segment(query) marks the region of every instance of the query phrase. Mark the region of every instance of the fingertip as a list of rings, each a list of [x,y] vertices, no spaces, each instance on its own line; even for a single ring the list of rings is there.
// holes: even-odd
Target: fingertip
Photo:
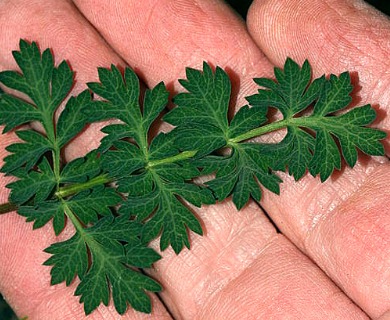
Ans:
[[[266,54],[271,61],[278,65],[282,64],[287,55],[300,62],[307,58],[319,68],[329,69],[333,67],[336,72],[352,66],[367,64],[378,65],[378,60],[387,63],[390,44],[384,40],[390,36],[390,28],[389,19],[378,11],[363,1],[351,0],[347,1],[325,0],[255,0],[248,13],[247,22],[248,30],[257,44]]]
[[[291,0],[274,1],[272,0],[255,0],[252,4],[248,12],[247,19],[247,24],[248,30],[259,47],[267,56],[271,61],[278,65],[282,64],[286,56],[293,56],[295,51],[303,48],[305,41],[300,34],[299,12],[301,6],[294,5]]]

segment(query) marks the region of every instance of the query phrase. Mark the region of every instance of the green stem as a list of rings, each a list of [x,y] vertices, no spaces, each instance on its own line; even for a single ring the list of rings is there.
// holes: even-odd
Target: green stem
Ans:
[[[79,232],[81,236],[82,235],[84,234],[84,229],[82,225],[75,215],[68,206],[66,201],[62,198],[60,199],[63,205],[64,211],[66,215],[71,221],[77,232]]]
[[[63,198],[77,193],[94,187],[100,185],[111,182],[112,182],[116,179],[109,178],[107,174],[103,174],[83,183],[78,183],[66,186],[59,189],[55,194],[55,196],[59,198]]]
[[[63,198],[80,192],[94,187],[100,185],[108,183],[117,180],[116,178],[110,178],[107,174],[103,174],[83,183],[78,183],[70,185],[60,188],[55,194],[56,197]],[[150,161],[146,167],[146,169],[159,165],[181,161],[193,157],[198,151],[185,151],[174,156],[166,158],[159,160]]]
[[[109,178],[107,174],[103,174],[83,183],[77,183],[60,188],[58,190],[55,194],[55,196],[61,199],[80,192],[94,187],[100,185],[115,181],[115,178]],[[284,128],[289,124],[297,125],[297,119],[293,119],[281,120],[249,131],[234,138],[229,139],[228,146],[274,131]],[[149,161],[145,169],[151,168],[157,166],[184,160],[194,157],[198,151],[196,150],[192,150],[188,151],[184,151],[176,155],[158,160]],[[60,175],[60,171],[59,162],[60,158],[58,148],[53,149],[53,156],[54,166],[53,170],[55,173],[56,177]],[[1,205],[0,206],[0,214],[11,212],[17,210],[17,205],[10,203],[6,203]],[[301,120],[300,122],[306,122]],[[48,131],[51,131],[48,127]]]
[[[262,127],[256,128],[229,140],[227,146],[231,146],[242,141],[250,139],[267,133],[281,129],[289,125],[301,125],[305,124],[305,119],[298,119],[292,118],[271,123]],[[55,196],[61,199],[94,187],[100,185],[115,181],[115,178],[109,178],[107,174],[103,174],[83,183],[77,183],[60,188],[58,190],[55,194]],[[184,151],[176,155],[162,159],[149,161],[145,169],[151,168],[157,166],[184,160],[194,157],[198,151],[196,150],[192,150],[188,151]],[[53,155],[54,166],[53,170],[55,173],[56,177],[60,175],[60,165],[59,163],[60,157],[58,148],[54,148]],[[6,203],[1,205],[0,206],[0,214],[11,212],[17,210],[17,205],[10,203]],[[45,128],[49,131],[54,130],[54,128]]]
[[[56,179],[57,183],[57,189],[59,189],[60,177],[60,151],[59,149],[55,147],[55,151],[54,149],[52,153],[53,157],[53,169],[54,175]]]
[[[9,202],[7,203],[1,204],[0,207],[0,214],[3,214],[11,212],[17,210],[18,206],[15,204]]]
[[[241,142],[267,133],[281,129],[287,126],[289,123],[291,119],[285,119],[287,120],[282,120],[271,123],[267,125],[256,128],[249,131],[229,140],[229,144],[231,143],[233,144]]]
[[[171,163],[184,160],[194,157],[198,151],[197,150],[194,150],[190,151],[184,151],[174,156],[165,158],[160,160],[149,161],[146,167],[146,169],[149,168],[159,165],[170,163]]]
[[[68,196],[73,195],[91,188],[108,183],[113,182],[117,179],[113,178],[109,178],[107,174],[103,174],[83,183],[77,183],[65,186],[60,188],[55,192],[55,196],[60,199],[62,199]],[[185,151],[174,156],[166,158],[159,160],[150,161],[146,167],[146,168],[150,168],[159,165],[180,161],[191,158],[196,155],[197,151]],[[6,203],[0,205],[0,214],[8,213],[17,210],[18,206],[12,203]],[[53,155],[54,159],[59,159],[59,158],[53,150]]]
[[[43,124],[48,139],[51,143],[53,147],[52,153],[53,161],[53,170],[57,183],[57,189],[59,188],[60,176],[60,149],[57,144],[57,141],[55,131],[54,122],[52,118],[52,117],[44,115],[42,121],[43,119]]]

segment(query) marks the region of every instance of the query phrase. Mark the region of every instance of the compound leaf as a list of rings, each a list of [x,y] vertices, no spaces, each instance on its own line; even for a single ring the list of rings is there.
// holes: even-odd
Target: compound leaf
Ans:
[[[335,169],[340,169],[342,156],[349,166],[353,166],[357,159],[357,149],[371,155],[384,155],[384,148],[380,141],[387,136],[381,131],[367,127],[375,117],[375,111],[369,105],[352,109],[340,114],[334,114],[348,107],[352,99],[350,95],[353,88],[349,74],[345,72],[339,76],[331,75],[328,80],[323,76],[310,83],[311,67],[306,60],[301,68],[292,59],[287,59],[283,70],[275,68],[276,82],[262,78],[254,80],[265,89],[259,89],[259,93],[246,98],[253,107],[274,107],[280,110],[284,118],[282,122],[287,128],[287,134],[281,144],[286,152],[279,154],[284,160],[284,164],[298,181],[308,169],[312,175],[320,175],[321,181],[325,180],[332,174]],[[299,115],[303,111],[309,114]],[[313,102],[315,107],[310,109]],[[339,148],[338,143],[341,147],[341,154]]]
[[[186,91],[178,94],[174,99],[176,106],[162,118],[175,128],[167,133],[154,134],[153,126],[160,123],[169,95],[163,82],[142,93],[138,76],[128,67],[121,72],[116,66],[98,69],[99,82],[89,83],[88,89],[64,103],[73,85],[73,72],[65,60],[56,67],[50,49],[40,52],[36,43],[20,40],[20,50],[12,53],[21,71],[0,71],[0,124],[5,132],[15,129],[20,142],[9,145],[1,172],[17,179],[9,184],[11,207],[16,204],[18,213],[39,228],[52,221],[55,234],[61,234],[67,221],[73,225],[74,234],[70,239],[53,244],[44,251],[52,255],[44,264],[51,266],[52,284],[64,282],[69,286],[77,277],[79,282],[75,294],[79,296],[87,316],[102,303],[107,306],[111,297],[118,313],[124,314],[129,304],[136,310],[149,313],[152,309],[148,292],[159,292],[162,286],[136,268],[149,268],[162,257],[146,244],[160,235],[160,250],[170,247],[178,254],[184,247],[190,248],[189,231],[202,235],[202,226],[192,209],[231,197],[238,210],[244,207],[251,198],[259,202],[264,188],[278,194],[281,180],[275,172],[287,170],[297,180],[308,172],[324,181],[337,169],[341,168],[343,159],[350,167],[356,163],[359,151],[372,155],[384,155],[384,132],[367,127],[375,120],[376,113],[370,105],[347,109],[351,102],[352,83],[348,73],[311,80],[311,68],[307,60],[301,66],[289,58],[282,69],[275,68],[275,80],[264,78],[254,79],[260,88],[257,94],[247,97],[249,104],[242,107],[233,117],[228,117],[231,100],[231,85],[228,75],[220,68],[204,63],[202,70],[186,69],[186,79],[178,80]],[[91,151],[83,157],[67,162],[64,156],[67,145],[91,122],[111,119],[115,122],[103,128],[104,137],[99,148]],[[286,129],[285,137],[273,143],[257,142],[256,137],[279,129]],[[40,130],[22,130],[16,127],[38,121]],[[271,107],[281,112],[282,119],[274,121],[268,114]],[[198,177],[214,174],[212,179],[204,183]],[[15,97],[7,88],[19,92]],[[63,102],[64,110],[55,114]],[[93,99],[90,91],[99,98]]]
[[[139,82],[134,72],[127,68],[122,76],[120,71],[112,65],[111,69],[99,69],[99,75],[101,83],[90,83],[89,88],[106,100],[97,102],[87,112],[95,121],[117,117],[125,123],[110,125],[102,130],[108,134],[103,140],[100,150],[105,151],[102,155],[102,167],[112,177],[116,177],[118,191],[128,194],[128,198],[119,209],[119,214],[127,216],[133,216],[144,223],[142,234],[143,241],[148,242],[161,234],[160,246],[162,250],[171,245],[177,254],[185,246],[189,247],[189,241],[187,228],[197,233],[202,233],[200,223],[184,202],[188,201],[199,206],[203,203],[213,203],[214,199],[210,191],[200,186],[189,187],[193,178],[199,176],[200,172],[195,166],[180,162],[181,159],[185,160],[187,154],[181,152],[173,143],[173,136],[169,134],[159,134],[149,142],[146,138],[149,132],[150,127],[167,104],[168,94],[164,85],[160,83],[155,88],[146,91],[143,103],[143,113],[139,104]],[[223,78],[222,71],[218,71],[218,77]]]

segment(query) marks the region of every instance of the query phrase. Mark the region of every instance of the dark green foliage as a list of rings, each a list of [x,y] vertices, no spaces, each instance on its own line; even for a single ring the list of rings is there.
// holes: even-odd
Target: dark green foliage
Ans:
[[[45,50],[41,55],[36,44],[20,41],[20,51],[13,53],[22,73],[11,71],[0,72],[0,82],[7,87],[20,91],[30,98],[31,102],[1,91],[0,102],[0,124],[5,126],[3,133],[16,128],[16,134],[22,141],[6,147],[9,153],[1,170],[8,175],[13,175],[17,180],[7,185],[11,190],[10,201],[18,206],[18,213],[33,223],[34,229],[42,227],[51,220],[56,235],[60,234],[64,228],[67,220],[74,225],[75,233],[71,239],[51,245],[46,251],[54,255],[44,263],[52,267],[52,285],[65,281],[68,286],[76,276],[80,280],[76,292],[84,306],[86,314],[90,313],[102,302],[107,305],[111,291],[116,309],[122,314],[126,311],[128,303],[138,311],[151,312],[151,303],[146,291],[160,291],[160,285],[150,278],[137,271],[134,267],[148,268],[161,257],[141,239],[142,225],[134,221],[116,218],[115,207],[122,202],[122,197],[108,184],[110,180],[102,165],[102,157],[96,149],[83,157],[65,164],[62,155],[63,149],[90,121],[86,111],[95,105],[91,98],[91,93],[87,90],[69,99],[55,124],[54,115],[60,105],[67,96],[73,84],[73,74],[65,61],[56,68],[50,50]],[[32,130],[19,130],[15,127],[37,120],[43,127],[43,132]],[[150,113],[157,112],[152,108],[156,106],[155,96],[149,96]]]
[[[10,200],[16,204],[22,204],[34,197],[34,202],[41,202],[46,200],[51,194],[56,185],[56,180],[52,169],[46,157],[43,157],[40,164],[37,166],[37,170],[29,170],[21,169],[15,170],[12,174],[19,179],[14,182],[10,183],[7,187],[11,189]],[[34,185],[34,188],[30,187]]]
[[[259,127],[267,122],[267,108],[259,107],[250,107],[247,105],[240,108],[234,116],[230,123],[228,131],[229,137],[233,138],[238,136],[258,127]]]
[[[75,294],[81,296],[80,301],[84,303],[85,314],[89,314],[99,306],[101,302],[108,306],[110,291],[111,290],[116,310],[122,315],[126,310],[128,302],[136,310],[149,313],[151,309],[151,303],[144,290],[157,292],[161,290],[160,285],[148,277],[132,269],[130,263],[135,266],[149,267],[161,257],[152,249],[142,245],[138,236],[141,225],[133,221],[121,218],[103,218],[92,227],[86,228],[81,232],[74,235],[71,239],[54,244],[45,250],[53,255],[44,264],[53,266],[51,273],[53,285],[65,281],[68,286],[77,275],[82,280],[78,286]],[[88,250],[91,255],[91,265],[88,269]],[[123,243],[127,243],[128,249],[124,248]]]
[[[89,152],[85,157],[81,158],[77,158],[67,163],[63,168],[61,172],[61,183],[80,183],[85,182],[92,179],[98,175],[102,172],[101,167],[101,159],[97,151],[95,150]]]
[[[173,145],[169,135],[160,134],[149,143],[147,138],[150,127],[165,107],[168,101],[168,93],[162,83],[158,84],[154,89],[146,91],[143,106],[143,113],[139,105],[139,85],[137,77],[130,69],[126,68],[123,79],[117,67],[111,66],[111,70],[100,68],[99,75],[101,83],[89,83],[91,89],[107,101],[98,101],[86,112],[95,120],[118,118],[124,121],[123,125],[111,125],[102,130],[109,134],[103,140],[104,147],[100,150],[111,148],[102,155],[102,167],[117,181],[118,191],[128,194],[128,198],[118,212],[123,215],[134,216],[138,220],[144,222],[142,233],[142,238],[146,243],[161,234],[160,246],[162,251],[170,245],[178,253],[182,250],[183,246],[190,247],[187,228],[197,233],[202,234],[201,224],[183,202],[185,200],[198,206],[204,203],[213,203],[214,199],[210,191],[200,186],[196,186],[190,183],[192,179],[200,175],[199,169],[187,163],[183,164],[179,161],[172,163],[172,157],[181,156],[178,148]],[[143,210],[139,211],[141,203]],[[124,138],[133,138],[129,140]]]
[[[22,73],[7,71],[0,72],[0,124],[4,126],[3,132],[14,130],[21,141],[8,146],[1,172],[16,179],[6,186],[11,190],[8,207],[17,206],[17,211],[37,229],[52,221],[54,233],[58,236],[69,223],[75,231],[70,239],[53,244],[45,250],[52,255],[44,264],[51,267],[52,284],[78,282],[76,293],[88,315],[102,303],[108,305],[111,296],[118,313],[124,314],[129,303],[137,311],[151,312],[150,292],[160,292],[161,286],[138,268],[150,268],[161,256],[147,245],[160,236],[160,250],[170,247],[178,254],[186,247],[190,249],[190,231],[202,235],[203,230],[193,208],[231,198],[239,210],[251,199],[260,202],[264,188],[279,194],[280,178],[276,172],[287,170],[297,181],[308,172],[324,181],[337,169],[341,168],[343,159],[351,167],[356,163],[359,150],[370,155],[383,155],[384,149],[381,141],[386,135],[381,131],[367,127],[377,117],[370,105],[343,110],[350,105],[352,87],[348,73],[311,80],[311,67],[307,61],[301,67],[289,58],[283,69],[275,69],[276,80],[261,78],[255,80],[260,87],[258,93],[247,98],[249,104],[244,106],[229,120],[231,85],[228,75],[219,67],[214,70],[205,62],[202,70],[187,68],[187,79],[179,81],[186,90],[174,98],[176,107],[161,117],[168,103],[169,94],[162,82],[142,93],[137,75],[128,67],[123,73],[116,67],[98,69],[100,82],[88,84],[89,89],[74,97],[67,98],[73,83],[73,73],[65,61],[55,68],[52,54],[48,49],[41,53],[36,44],[20,41],[20,51],[13,53]],[[98,149],[91,151],[84,156],[68,162],[63,157],[64,149],[90,122],[119,119],[101,130],[106,134]],[[273,143],[256,142],[254,138],[279,129],[287,129],[284,137]],[[175,127],[172,131],[153,135],[151,128],[164,120]],[[270,107],[279,110],[283,118],[273,122],[267,117]],[[41,124],[42,129],[36,130],[18,127],[35,121]],[[213,175],[206,183],[196,183],[198,177]],[[7,88],[19,91],[22,95],[9,94]],[[59,113],[61,103],[65,107]]]
[[[51,220],[53,221],[53,227],[56,235],[59,235],[65,227],[65,215],[63,206],[61,202],[54,200],[43,202],[34,206],[30,206],[26,205],[22,206],[18,209],[18,213],[26,218],[26,222],[34,222],[33,228],[36,229],[42,227]]]
[[[15,169],[20,169],[22,166],[25,170],[29,170],[36,165],[39,160],[44,153],[52,149],[51,142],[45,137],[42,134],[32,130],[20,130],[16,132],[17,136],[24,142],[20,143],[15,143],[7,147],[6,150],[12,153],[4,158],[5,164],[0,171],[10,175]]]
[[[348,73],[343,73],[338,77],[332,74],[329,79],[322,77],[310,83],[310,67],[307,60],[301,68],[291,59],[287,59],[283,70],[275,68],[276,82],[263,78],[255,79],[256,83],[267,89],[260,89],[258,94],[246,98],[253,107],[273,107],[280,110],[284,118],[285,125],[289,131],[281,144],[285,146],[285,164],[296,180],[302,177],[307,168],[313,176],[319,174],[323,182],[334,172],[334,169],[341,169],[341,156],[336,142],[340,143],[342,154],[348,165],[352,167],[356,162],[358,149],[370,155],[384,155],[384,148],[379,140],[384,139],[386,135],[381,131],[366,127],[375,119],[376,114],[370,105],[352,109],[339,115],[334,113],[347,107],[352,100],[350,94],[353,88]],[[299,117],[299,113],[307,109],[314,101],[314,106],[311,114]]]
[[[77,97],[71,97],[68,102],[66,107],[60,115],[57,124],[56,133],[59,147],[63,147],[73,138],[85,127],[86,123],[86,119],[83,114],[82,110],[87,108],[90,103],[90,93],[86,90],[78,95]]]
[[[55,111],[68,94],[73,84],[73,73],[65,61],[61,63],[58,67],[54,67],[53,56],[48,48],[41,54],[35,43],[29,44],[24,41],[20,41],[20,51],[14,51],[13,55],[22,73],[11,71],[4,71],[0,73],[0,82],[9,88],[14,89],[23,93],[30,97],[33,103],[31,104],[19,98],[7,94],[3,95],[0,104],[0,122],[6,125],[4,132],[6,132],[17,126],[34,120],[38,120],[45,126],[47,131],[52,125],[52,118]]]
[[[163,120],[177,127],[172,133],[176,139],[175,144],[182,150],[197,150],[197,156],[203,156],[225,146],[227,141],[228,121],[227,115],[230,101],[231,87],[229,79],[227,75],[221,68],[217,68],[215,74],[207,63],[203,63],[203,72],[195,69],[187,68],[186,74],[188,79],[179,81],[189,92],[180,93],[173,99],[177,107],[164,116]]]
[[[249,201],[250,197],[258,201],[261,199],[261,193],[260,184],[275,193],[279,194],[279,183],[283,181],[270,170],[274,160],[272,156],[274,154],[267,145],[251,143],[241,143],[234,146],[231,154],[222,158],[220,157],[207,157],[204,162],[200,164],[206,172],[216,172],[216,178],[207,183],[209,187],[213,190],[218,200],[222,201],[232,194],[232,199],[237,208],[240,209]]]

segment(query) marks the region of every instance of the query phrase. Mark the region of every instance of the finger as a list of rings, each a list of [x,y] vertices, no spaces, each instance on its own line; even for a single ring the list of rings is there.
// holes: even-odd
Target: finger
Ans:
[[[163,80],[171,90],[179,90],[177,79],[185,77],[185,66],[201,68],[203,61],[208,61],[213,64],[230,69],[236,85],[247,91],[254,87],[252,77],[259,71],[263,74],[271,71],[271,66],[253,42],[247,33],[244,25],[238,16],[220,1],[165,1],[147,0],[141,2],[120,0],[115,1],[86,0],[88,1],[73,1],[86,17],[97,29],[116,52],[141,75],[149,86],[153,86]],[[245,103],[243,95],[239,94],[238,105]]]
[[[11,57],[10,51],[17,48],[20,38],[37,41],[42,48],[49,47],[53,49],[57,62],[68,58],[76,72],[76,79],[77,83],[74,89],[75,94],[85,88],[84,82],[97,80],[96,66],[108,66],[112,63],[121,63],[121,59],[113,52],[78,12],[69,1],[3,1],[0,5],[0,69],[15,69],[15,65]],[[74,233],[69,226],[57,239],[50,224],[33,232],[32,225],[26,223],[25,219],[13,213],[3,215],[0,215],[1,230],[0,235],[0,290],[15,309],[16,313],[22,317],[27,315],[29,319],[81,319],[85,317],[83,307],[73,293],[79,281],[74,281],[71,286],[67,287],[63,284],[50,287],[50,268],[41,265],[51,256],[42,251],[56,241],[67,239]],[[154,314],[150,316],[129,310],[125,317],[127,319],[171,319],[158,299],[153,295]],[[118,315],[112,305],[107,308],[103,306],[91,315],[91,319],[117,319]],[[91,134],[91,136],[83,135],[83,144],[73,144],[75,153],[80,154],[93,145],[98,145],[98,138]],[[9,133],[0,137],[0,168],[3,164],[3,159],[6,155],[5,147],[10,143],[15,142],[15,135]],[[5,203],[8,193],[4,186],[10,180],[0,175],[0,203]]]
[[[127,61],[141,70],[150,85],[154,84],[156,76],[169,82],[188,64],[193,66],[202,62],[191,63],[195,61],[209,60],[221,66],[233,66],[240,83],[250,83],[252,75],[270,71],[270,65],[262,57],[260,52],[256,51],[241,22],[219,2],[199,1],[144,1],[142,8],[143,15],[138,15],[141,9],[137,4],[120,1],[74,1],[81,11],[105,37],[112,47]],[[212,235],[217,238],[223,226],[228,228],[230,237],[234,238],[238,244],[242,243],[243,247],[250,251],[253,244],[256,248],[263,248],[259,238],[246,239],[244,235],[248,229],[233,222],[234,210],[228,202],[215,207],[218,209],[206,208],[198,213],[206,225],[207,236],[198,241],[194,239],[193,250],[181,259],[168,253],[164,253],[164,259],[158,264],[159,274],[169,293],[165,297],[167,303],[174,311],[175,315],[184,315],[191,318],[196,314],[200,314],[210,294],[197,288],[210,286],[218,288],[218,282],[209,284],[208,270],[228,269],[237,271],[231,274],[233,278],[249,266],[239,259],[233,266],[224,267],[223,259],[214,262],[213,257],[219,252],[223,251],[224,255],[235,257],[228,245],[225,238],[213,240]],[[263,223],[264,217],[259,214],[250,216],[254,224]],[[175,45],[173,52],[163,35],[170,31],[170,39]],[[191,281],[191,270],[200,268],[199,274],[195,281]],[[215,307],[222,311],[223,298]],[[176,61],[165,60],[170,52]],[[248,93],[250,85],[244,86],[243,93]],[[122,35],[127,32],[131,32],[131,39]],[[194,307],[184,310],[183,306],[189,304]],[[242,313],[246,305],[237,306]],[[252,262],[258,258],[256,254],[248,262]],[[195,253],[197,246],[201,246],[200,253]],[[188,263],[189,256],[193,259],[194,263]],[[222,221],[215,227],[213,221]],[[138,41],[138,47],[133,44],[134,39]],[[203,263],[210,267],[201,269]],[[195,300],[200,302],[194,304],[190,302]],[[152,41],[152,45],[148,46],[148,41]],[[259,293],[259,299],[265,297]],[[324,292],[330,292],[328,287]],[[171,280],[165,282],[166,277]],[[226,281],[233,281],[231,277]]]
[[[161,295],[174,317],[181,319],[268,319],[293,317],[299,319],[321,318],[342,319],[367,319],[366,315],[355,305],[331,282],[327,276],[282,235],[277,234],[272,226],[253,202],[239,213],[230,205],[220,204],[197,212],[203,222],[206,233],[203,237],[192,236],[191,251],[185,250],[177,256],[169,249],[163,253],[163,259],[157,263],[152,273],[162,283],[164,290]]]
[[[373,317],[377,317],[390,308],[390,259],[390,248],[388,240],[390,235],[389,194],[388,180],[390,176],[388,161],[383,159],[369,160],[362,157],[354,169],[345,169],[341,176],[335,176],[321,186],[316,179],[307,177],[297,184],[290,181],[283,183],[281,197],[267,194],[263,202],[265,208],[282,231],[291,239],[334,279],[338,285]],[[292,0],[278,1],[254,1],[248,17],[248,27],[254,39],[260,47],[275,64],[281,65],[285,56],[290,56],[301,61],[308,58],[317,72],[339,72],[346,69],[357,72],[362,88],[359,92],[362,104],[372,102],[383,119],[378,125],[382,129],[388,130],[390,117],[383,118],[383,112],[387,115],[390,99],[388,89],[390,78],[388,57],[390,53],[389,41],[390,35],[390,26],[389,21],[362,2],[354,1],[296,1]]]

